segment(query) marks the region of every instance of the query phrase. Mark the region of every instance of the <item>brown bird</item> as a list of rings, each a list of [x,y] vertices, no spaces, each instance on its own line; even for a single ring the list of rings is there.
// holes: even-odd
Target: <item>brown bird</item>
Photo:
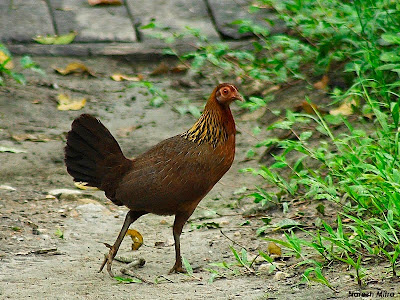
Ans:
[[[203,113],[195,124],[188,130],[183,133],[164,140],[136,158],[131,160],[124,156],[119,145],[106,127],[94,117],[88,114],[83,114],[73,121],[71,130],[67,135],[67,144],[65,148],[65,163],[69,174],[73,177],[74,181],[85,182],[104,191],[106,196],[117,205],[124,205],[130,209],[126,216],[123,226],[113,246],[105,244],[110,250],[101,266],[100,273],[106,264],[108,272],[113,277],[111,269],[112,262],[130,225],[140,217],[148,213],[153,213],[159,215],[175,215],[173,230],[175,245],[176,261],[170,272],[183,272],[180,250],[180,236],[184,225],[195,209],[198,204],[227,171],[231,167],[235,153],[235,136],[236,132],[234,120],[229,105],[234,100],[243,100],[235,86],[224,83],[217,86],[213,91],[208,100]]]

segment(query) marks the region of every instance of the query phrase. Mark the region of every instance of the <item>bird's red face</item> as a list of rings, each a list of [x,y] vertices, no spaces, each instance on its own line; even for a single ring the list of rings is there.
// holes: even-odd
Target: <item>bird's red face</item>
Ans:
[[[239,93],[237,88],[233,85],[229,84],[222,84],[217,88],[215,96],[217,101],[222,104],[229,105],[232,101],[236,100],[245,101]]]

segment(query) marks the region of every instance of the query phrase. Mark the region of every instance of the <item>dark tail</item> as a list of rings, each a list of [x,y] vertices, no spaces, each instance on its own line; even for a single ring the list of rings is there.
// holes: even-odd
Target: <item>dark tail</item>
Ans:
[[[116,204],[123,205],[115,197],[115,191],[119,184],[121,177],[132,167],[132,162],[124,156],[118,143],[106,127],[98,120],[94,117],[88,114],[83,114],[73,121],[71,130],[67,135],[67,144],[65,148],[65,163],[69,174],[73,177],[74,181],[82,182],[86,182],[89,186],[93,186],[105,191],[106,196]]]

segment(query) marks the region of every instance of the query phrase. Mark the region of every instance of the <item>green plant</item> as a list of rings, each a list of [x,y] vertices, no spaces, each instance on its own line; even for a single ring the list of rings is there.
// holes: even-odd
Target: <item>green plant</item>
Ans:
[[[54,235],[61,239],[64,239],[64,232],[59,228],[57,228],[54,234],[56,234]]]
[[[24,85],[26,84],[26,79],[24,75],[20,73],[13,71],[14,65],[12,55],[4,45],[0,43],[0,86],[5,84],[4,80],[4,75],[8,76],[12,78],[17,82]],[[30,56],[23,56],[20,60],[20,64],[24,69],[28,69],[38,73],[45,76],[45,72],[32,60]]]
[[[149,102],[149,105],[155,107],[159,107],[165,103],[168,99],[168,95],[160,88],[153,83],[149,81],[142,80],[142,81],[135,82],[128,85],[128,88],[132,88],[137,87],[145,88],[152,97],[151,98]]]

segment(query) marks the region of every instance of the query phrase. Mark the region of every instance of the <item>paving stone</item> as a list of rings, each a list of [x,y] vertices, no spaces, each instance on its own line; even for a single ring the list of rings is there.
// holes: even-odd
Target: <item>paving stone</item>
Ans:
[[[66,34],[73,30],[78,32],[75,42],[136,42],[136,34],[126,8],[124,5],[118,6],[90,6],[86,0],[50,0],[51,5],[55,20],[57,29],[59,34]]]
[[[157,23],[167,28],[172,32],[178,32],[182,33],[185,29],[185,26],[189,26],[200,30],[202,34],[207,36],[212,39],[217,39],[219,36],[208,13],[207,8],[203,0],[148,0],[126,0],[129,8],[138,27],[148,24],[153,19],[155,19]],[[168,36],[167,32],[157,29],[152,29],[142,30],[138,28],[141,35],[144,40],[151,38],[151,33],[158,33],[164,36]]]
[[[218,31],[223,39],[244,39],[253,35],[250,33],[238,33],[238,25],[231,24],[234,20],[243,19],[252,20],[255,24],[268,27],[271,33],[271,34],[282,33],[286,31],[283,21],[279,20],[274,12],[262,9],[255,13],[249,13],[248,10],[249,5],[254,1],[251,0],[206,0],[208,6],[213,18]],[[265,19],[271,20],[274,24],[273,26],[268,22],[265,21]]]
[[[0,40],[3,42],[13,41],[14,42],[31,42],[33,37],[37,35],[55,34],[51,19],[50,13],[45,1],[35,0],[0,0]]]
[[[154,40],[141,43],[140,42],[132,43],[74,43],[66,45],[45,45],[34,43],[14,44],[10,43],[6,44],[9,51],[15,55],[21,55],[28,54],[34,56],[123,56],[132,60],[145,61],[159,61],[163,56],[163,55],[166,44]],[[196,49],[194,46],[186,42],[174,44],[174,48],[178,53],[183,54]],[[246,41],[227,41],[228,45],[233,48],[238,48],[243,49],[252,45]]]

